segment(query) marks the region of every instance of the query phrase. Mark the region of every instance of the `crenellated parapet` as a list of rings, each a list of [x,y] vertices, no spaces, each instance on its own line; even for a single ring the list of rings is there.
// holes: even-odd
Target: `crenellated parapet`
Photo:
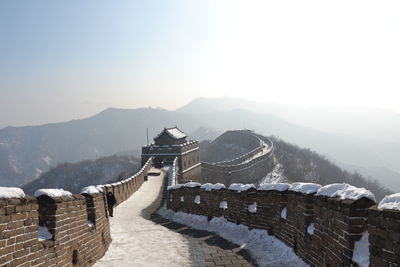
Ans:
[[[149,159],[138,173],[123,181],[107,185],[92,186],[84,189],[81,194],[74,194],[61,190],[41,190],[36,198],[25,196],[21,189],[12,189],[0,199],[0,266],[91,266],[105,254],[111,242],[110,228],[107,211],[107,205],[104,193],[110,191],[114,193],[119,204],[131,196],[145,182],[153,160]]]
[[[273,169],[275,162],[273,151],[273,142],[269,139],[265,137],[246,130],[240,131],[229,131],[241,136],[242,140],[247,140],[257,144],[257,147],[250,151],[232,160],[213,163],[207,162],[201,162],[202,176],[200,180],[202,183],[213,182],[220,182],[228,184],[244,181],[251,183],[257,183],[269,173]]]
[[[182,212],[206,216],[210,219],[222,216],[227,220],[234,223],[245,225],[252,229],[261,229],[266,231],[291,247],[304,261],[312,266],[358,266],[397,266],[400,262],[399,250],[400,238],[400,210],[380,210],[375,203],[373,195],[368,190],[360,189],[344,184],[336,184],[323,187],[310,184],[291,184],[263,185],[256,189],[253,185],[234,185],[227,189],[222,185],[202,184],[191,183],[184,185],[177,185],[169,187],[166,207],[176,212]]]
[[[370,262],[371,266],[397,266],[393,264],[400,265],[400,211],[396,210],[379,210],[378,205],[376,205],[368,209],[368,215],[367,226],[369,235],[370,249]]]

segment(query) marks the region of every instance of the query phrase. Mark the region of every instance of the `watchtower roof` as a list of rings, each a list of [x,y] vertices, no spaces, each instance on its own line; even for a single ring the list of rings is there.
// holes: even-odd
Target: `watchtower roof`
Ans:
[[[167,135],[174,139],[177,140],[183,139],[187,137],[187,135],[177,127],[173,127],[169,128],[164,128],[163,131],[154,138],[155,141],[160,137],[165,134],[169,134]]]

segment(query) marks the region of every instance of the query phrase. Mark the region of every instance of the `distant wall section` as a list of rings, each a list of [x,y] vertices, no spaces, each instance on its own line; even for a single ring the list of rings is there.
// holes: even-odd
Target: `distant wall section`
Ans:
[[[214,163],[205,162],[201,162],[201,178],[196,181],[203,183],[213,183],[220,182],[228,185],[232,183],[249,183],[258,184],[262,178],[272,171],[275,164],[275,160],[273,152],[273,142],[269,139],[260,135],[258,135],[249,131],[235,131],[236,135],[240,135],[243,140],[248,140],[252,143],[256,142],[258,145],[255,149],[232,160]]]

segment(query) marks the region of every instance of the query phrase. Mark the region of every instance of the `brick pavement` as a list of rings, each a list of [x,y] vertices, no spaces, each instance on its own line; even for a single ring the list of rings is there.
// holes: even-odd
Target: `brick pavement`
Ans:
[[[186,226],[161,217],[157,214],[153,214],[149,217],[152,221],[165,227],[172,231],[179,233],[187,239],[189,246],[190,259],[193,263],[189,266],[198,267],[214,266],[227,267],[245,267],[256,266],[246,250],[220,237],[213,233],[206,231],[193,229]]]
[[[229,266],[255,266],[246,250],[210,232],[192,229],[186,226],[163,218],[154,213],[165,199],[165,192],[163,184],[166,170],[163,169],[160,176],[150,176],[148,181],[131,197],[119,206],[115,216],[111,221],[111,232],[113,241],[105,256],[97,262],[94,266],[111,267],[122,267],[126,266],[145,267],[153,266],[157,267],[166,266],[170,267]]]

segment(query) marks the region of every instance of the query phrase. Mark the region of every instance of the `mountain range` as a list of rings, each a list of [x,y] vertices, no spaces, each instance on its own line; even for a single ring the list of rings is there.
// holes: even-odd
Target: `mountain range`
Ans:
[[[195,138],[199,140],[213,139],[227,129],[253,129],[260,134],[277,136],[281,139],[318,152],[348,170],[355,170],[368,177],[378,180],[382,184],[400,192],[400,144],[396,137],[400,132],[400,115],[389,111],[369,109],[368,111],[355,109],[351,116],[346,116],[346,109],[337,112],[333,109],[309,108],[309,109],[277,104],[253,102],[234,98],[224,97],[222,98],[200,98],[174,111],[150,108],[126,109],[109,108],[91,117],[83,119],[37,126],[17,127],[7,127],[0,130],[0,183],[4,186],[18,186],[33,180],[52,167],[64,162],[77,162],[82,160],[93,159],[126,151],[138,156],[142,145],[147,144],[146,133],[147,128],[150,138],[157,135],[164,127],[176,125],[189,134],[189,138]]]

